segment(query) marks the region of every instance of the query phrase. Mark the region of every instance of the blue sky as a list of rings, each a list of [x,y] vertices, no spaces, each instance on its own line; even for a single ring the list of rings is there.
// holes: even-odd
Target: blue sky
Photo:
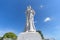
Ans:
[[[26,24],[25,25],[26,21],[26,14],[25,13],[27,6],[31,5],[32,7],[35,11],[35,24],[36,30],[41,30],[45,38],[55,38],[56,40],[60,40],[60,0],[0,0],[0,36],[3,36],[4,33],[12,31],[10,32],[13,32],[18,35],[20,33],[24,31],[24,28]]]

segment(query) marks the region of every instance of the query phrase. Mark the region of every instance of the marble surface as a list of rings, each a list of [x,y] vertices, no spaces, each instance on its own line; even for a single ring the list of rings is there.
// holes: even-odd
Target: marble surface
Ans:
[[[37,32],[22,32],[24,33],[20,33],[17,39],[18,40],[42,40],[41,35]]]

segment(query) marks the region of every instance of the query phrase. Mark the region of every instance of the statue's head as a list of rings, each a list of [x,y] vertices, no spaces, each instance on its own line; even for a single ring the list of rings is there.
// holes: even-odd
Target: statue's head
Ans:
[[[31,10],[32,9],[30,5],[27,7],[27,10]]]
[[[35,14],[35,12],[30,5],[27,7],[26,13],[30,13]]]

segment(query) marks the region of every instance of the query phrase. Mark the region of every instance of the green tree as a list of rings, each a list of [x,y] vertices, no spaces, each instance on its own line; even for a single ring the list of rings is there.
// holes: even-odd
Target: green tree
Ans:
[[[16,34],[15,34],[11,32],[7,32],[9,33],[5,33],[3,36],[3,38],[9,38],[16,39],[17,38]]]
[[[0,40],[1,40],[2,37],[0,37]]]
[[[42,39],[44,39],[44,37],[41,31],[40,30],[36,31],[41,35]]]
[[[4,37],[0,37],[0,40],[4,40],[2,38]]]

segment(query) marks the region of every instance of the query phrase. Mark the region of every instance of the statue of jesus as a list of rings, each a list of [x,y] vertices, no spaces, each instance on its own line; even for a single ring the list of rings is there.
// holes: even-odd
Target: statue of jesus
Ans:
[[[35,31],[34,19],[35,11],[30,7],[32,6],[28,6],[26,12],[27,21],[26,22],[26,32],[35,32],[36,30]]]

